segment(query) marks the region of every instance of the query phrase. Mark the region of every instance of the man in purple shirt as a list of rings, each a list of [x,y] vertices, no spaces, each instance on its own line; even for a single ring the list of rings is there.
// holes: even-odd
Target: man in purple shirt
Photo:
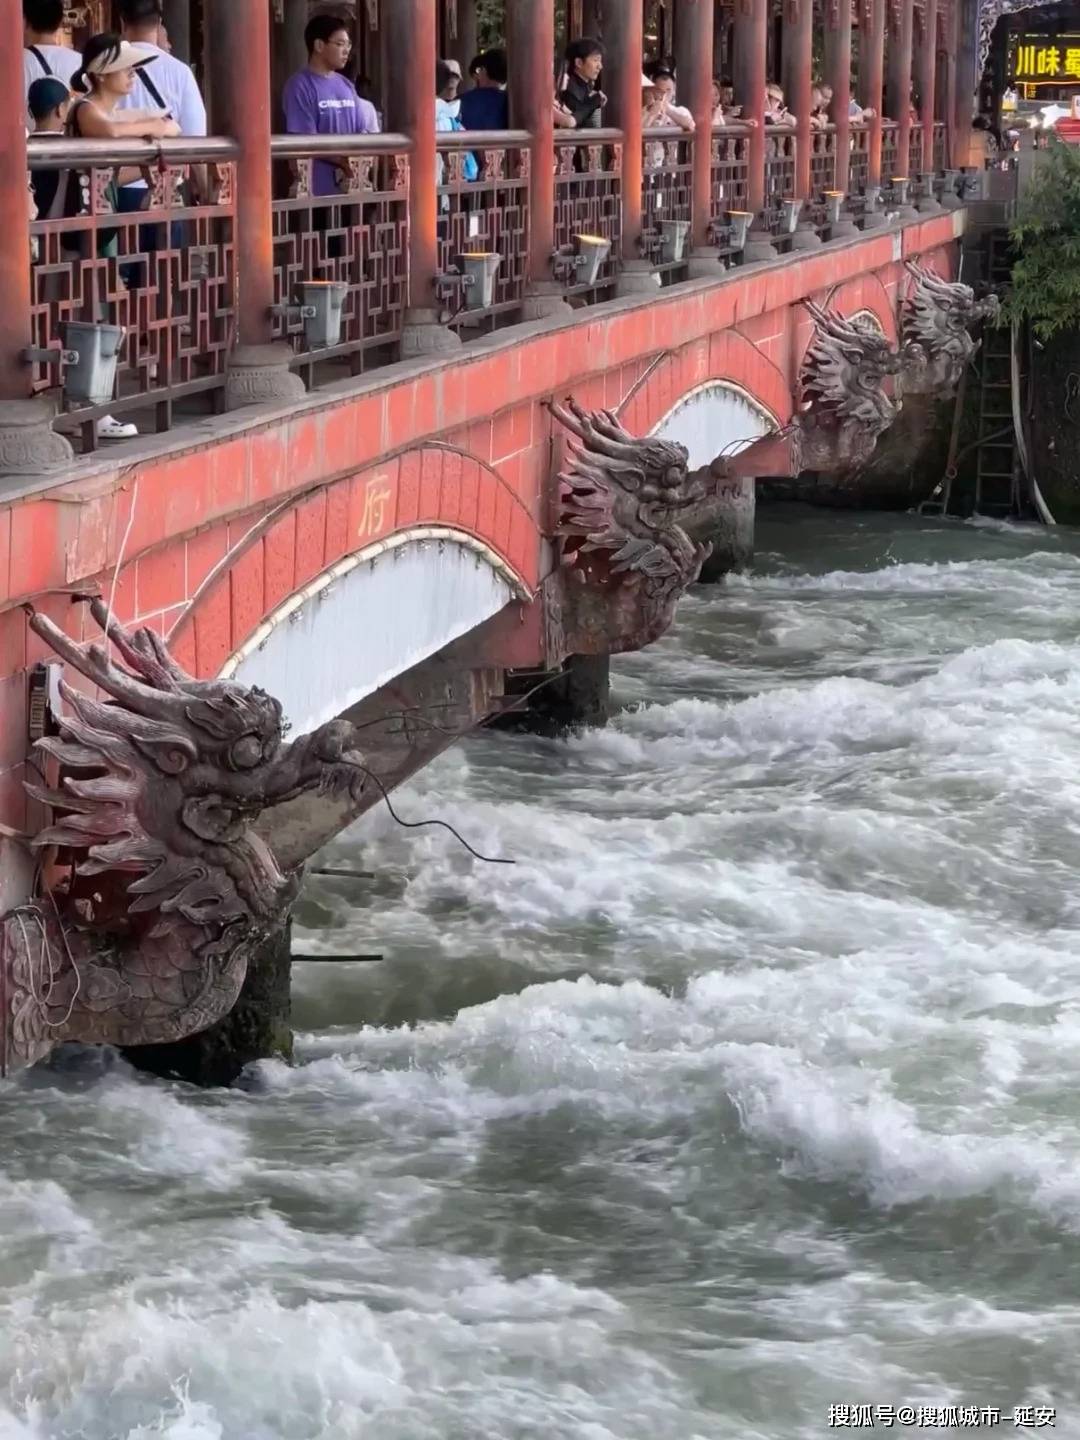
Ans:
[[[307,68],[292,76],[286,83],[283,93],[283,107],[287,132],[292,134],[345,135],[378,133],[380,128],[377,113],[371,103],[360,98],[353,84],[340,73],[348,63],[352,46],[347,22],[339,16],[319,15],[311,20],[305,29],[305,40],[309,56]],[[339,190],[336,173],[339,161],[317,159],[313,167],[312,188],[315,196],[333,195]]]

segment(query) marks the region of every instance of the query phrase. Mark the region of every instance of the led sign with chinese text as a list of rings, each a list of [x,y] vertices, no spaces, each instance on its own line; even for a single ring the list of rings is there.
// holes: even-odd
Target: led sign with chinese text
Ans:
[[[1011,69],[1011,76],[1014,81],[1028,85],[1048,84],[1059,85],[1080,84],[1080,33],[1056,36],[1036,35],[1024,35],[1017,38]]]

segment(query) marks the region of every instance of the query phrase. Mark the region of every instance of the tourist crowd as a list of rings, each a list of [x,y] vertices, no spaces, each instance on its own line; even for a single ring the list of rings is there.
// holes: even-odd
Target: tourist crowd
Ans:
[[[25,85],[29,131],[44,141],[68,137],[101,139],[199,137],[207,134],[207,111],[192,69],[171,53],[162,0],[117,0],[121,31],[91,36],[80,53],[63,43],[65,0],[23,0]],[[307,65],[287,80],[280,98],[285,130],[291,134],[344,136],[380,133],[383,120],[364,80],[347,78],[353,48],[349,21],[332,13],[312,17],[305,30]],[[466,79],[455,59],[440,60],[435,68],[435,124],[437,132],[507,130],[510,125],[507,58],[503,49],[491,48],[473,58]],[[603,44],[588,37],[571,41],[552,98],[552,120],[557,128],[590,131],[603,125],[607,97],[602,88]],[[662,59],[646,65],[640,78],[644,127],[694,131],[694,115],[678,101],[675,63]],[[41,219],[70,219],[87,211],[85,183],[77,170],[36,168],[30,178],[34,214]],[[110,203],[117,213],[135,213],[148,205],[148,173],[133,167],[120,167],[110,185]],[[714,80],[712,126],[757,124],[744,118],[730,77]],[[314,160],[310,187],[315,196],[330,196],[341,190],[343,162],[331,157]],[[780,85],[767,85],[764,118],[766,127],[794,126]],[[827,125],[833,97],[829,86],[817,83],[812,91],[812,127]],[[161,247],[166,227],[140,226],[139,250],[148,255]],[[136,428],[107,416],[97,424],[102,438],[126,438]],[[466,152],[460,169],[465,182],[480,178],[480,162]],[[117,230],[98,232],[99,255],[115,254]],[[122,264],[120,274],[127,285],[139,284],[140,263]],[[663,146],[656,141],[646,155],[647,169],[663,164]],[[206,179],[195,166],[186,183],[195,199]],[[82,237],[65,235],[61,242],[76,259]],[[873,114],[851,101],[851,119],[866,120]],[[183,226],[175,225],[170,240],[175,249],[183,245]],[[440,157],[439,183],[446,174]]]

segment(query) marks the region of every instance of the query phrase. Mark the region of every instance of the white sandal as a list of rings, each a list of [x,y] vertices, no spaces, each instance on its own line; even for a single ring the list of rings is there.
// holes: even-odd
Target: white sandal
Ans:
[[[109,440],[116,440],[133,438],[139,435],[138,427],[133,423],[120,421],[110,414],[99,419],[96,423],[96,433],[98,439]]]

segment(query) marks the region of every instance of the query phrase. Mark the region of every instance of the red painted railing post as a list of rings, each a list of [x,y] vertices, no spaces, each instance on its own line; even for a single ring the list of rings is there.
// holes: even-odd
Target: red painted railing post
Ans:
[[[30,235],[28,229],[33,208],[28,183],[23,69],[22,9],[11,0],[0,6],[0,124],[3,138],[0,144],[0,193],[6,205],[6,222],[0,229],[0,475],[55,469],[71,461],[71,447],[50,429],[52,406],[31,399],[31,367],[25,354],[33,338]]]
[[[552,49],[554,32],[554,0],[507,0],[506,9],[511,120],[513,127],[528,130],[531,136],[529,182],[529,247],[523,318],[529,320],[573,313],[564,298],[562,286],[553,278],[552,259],[555,246],[555,174]]]
[[[783,84],[786,101],[796,123],[795,198],[808,205],[813,197],[811,189],[811,109],[814,5],[812,0],[786,0],[784,13],[783,50]]]
[[[214,0],[211,7],[213,44],[213,120],[216,129],[231,136],[237,142],[235,259],[237,292],[237,346],[230,357],[225,393],[228,409],[259,403],[286,402],[304,395],[303,381],[288,370],[291,353],[287,346],[272,343],[272,307],[274,303],[274,277],[271,143],[270,11],[264,0]]]
[[[604,66],[601,82],[609,99],[604,114],[605,123],[616,125],[623,133],[622,186],[623,239],[621,270],[617,285],[617,294],[638,293],[655,289],[660,282],[650,263],[643,255],[643,134],[642,73],[644,37],[643,6],[636,0],[604,0],[603,13]]]
[[[833,188],[847,195],[849,188],[851,130],[850,112],[851,92],[852,36],[852,15],[851,0],[827,0],[825,8],[825,58],[827,83],[832,87],[833,94],[829,118],[835,127],[835,164]]]
[[[920,119],[923,127],[922,136],[922,171],[924,176],[931,176],[936,169],[934,155],[934,135],[936,115],[937,25],[938,0],[925,0],[922,15],[922,33],[918,67],[919,79]]]
[[[765,105],[769,0],[735,0],[733,74],[736,102],[741,104],[743,117],[751,124],[748,141],[748,209],[754,216],[751,238],[744,252],[746,260],[770,259],[775,253],[769,241],[764,215],[766,195],[765,175],[766,135],[764,119]]]
[[[403,327],[401,349],[404,358],[458,349],[461,341],[453,331],[440,324],[435,285],[438,268],[437,221],[438,210],[435,114],[435,78],[437,33],[435,0],[396,0],[380,9],[386,67],[386,129],[406,134],[411,143],[409,219],[409,306]]]
[[[27,229],[31,208],[28,179],[23,69],[23,33],[20,7],[12,3],[3,6],[0,15],[0,104],[3,108],[3,143],[0,147],[0,185],[8,220],[0,230],[0,345],[0,398],[7,400],[29,397],[31,372],[22,355],[31,342],[31,306],[32,302],[29,239]]]
[[[890,5],[891,18],[889,33],[888,62],[888,104],[890,115],[897,123],[897,167],[901,176],[908,176],[911,129],[911,94],[914,0],[898,0],[897,6]]]
[[[715,275],[718,267],[716,250],[710,243],[712,171],[712,71],[714,8],[713,0],[680,0],[676,41],[676,62],[679,102],[691,110],[695,124],[692,151],[691,221],[689,253],[689,273],[691,277]]]
[[[869,127],[868,185],[872,192],[882,185],[882,129],[884,94],[883,86],[886,0],[869,0],[863,12],[867,25],[861,48],[860,65],[860,104],[873,112]]]

